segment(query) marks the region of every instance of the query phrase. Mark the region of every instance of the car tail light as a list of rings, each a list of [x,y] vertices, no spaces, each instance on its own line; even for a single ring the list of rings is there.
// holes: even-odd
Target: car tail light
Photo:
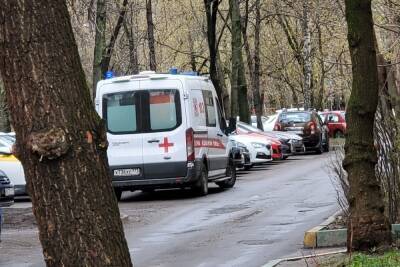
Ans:
[[[308,127],[310,130],[311,134],[315,134],[316,132],[316,126],[315,122],[311,121],[310,123],[309,121]]]
[[[276,123],[274,127],[274,131],[280,131],[281,129],[281,124],[280,123]]]
[[[193,161],[195,160],[195,156],[194,139],[194,132],[192,128],[190,128],[186,130],[186,143],[187,157],[187,161]]]

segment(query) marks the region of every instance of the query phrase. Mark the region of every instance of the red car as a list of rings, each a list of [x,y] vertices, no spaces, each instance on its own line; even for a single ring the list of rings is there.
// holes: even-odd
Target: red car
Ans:
[[[343,111],[329,111],[320,113],[321,117],[328,127],[329,131],[329,136],[332,137],[336,138],[340,137],[344,137],[346,130],[347,127],[345,117],[345,112]]]

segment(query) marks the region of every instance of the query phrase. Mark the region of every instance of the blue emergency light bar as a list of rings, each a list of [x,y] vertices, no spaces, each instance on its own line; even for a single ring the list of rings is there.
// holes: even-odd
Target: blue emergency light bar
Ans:
[[[177,67],[172,67],[171,69],[170,67],[169,73],[172,75],[179,75],[177,74],[181,75],[194,76],[198,76],[198,73],[194,71],[186,71],[180,72]]]
[[[114,77],[114,72],[110,70],[106,72],[104,76],[106,80],[107,79],[110,79]]]

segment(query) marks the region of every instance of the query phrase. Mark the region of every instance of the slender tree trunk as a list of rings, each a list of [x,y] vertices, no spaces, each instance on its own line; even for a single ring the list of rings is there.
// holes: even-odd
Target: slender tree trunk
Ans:
[[[219,99],[222,104],[224,99],[223,96],[223,89],[221,85],[221,81],[217,70],[218,58],[217,60],[218,50],[216,37],[217,15],[218,15],[219,1],[213,0],[204,0],[205,9],[206,13],[207,31],[207,38],[209,51],[210,63],[209,69],[210,77],[216,90]]]
[[[317,22],[318,42],[319,55],[320,57],[319,62],[321,75],[320,78],[320,84],[318,94],[317,102],[315,106],[316,109],[317,107],[317,110],[323,110],[324,108],[324,104],[325,84],[325,76],[326,74],[324,60],[324,53],[322,41],[322,33],[319,21]]]
[[[113,32],[109,43],[105,49],[105,50],[102,57],[101,66],[101,73],[103,74],[107,72],[108,71],[112,55],[120,30],[123,25],[124,22],[127,9],[128,0],[124,0],[122,6],[122,7],[119,13],[118,19]]]
[[[375,167],[377,160],[377,154],[374,144],[373,134],[374,120],[378,99],[378,79],[377,62],[371,5],[371,0],[346,0],[346,18],[348,26],[348,40],[353,68],[353,79],[352,90],[347,109],[346,117],[348,124],[345,148],[345,158],[343,165],[348,174],[350,189],[349,209],[350,213],[347,242],[348,250],[369,250],[375,247],[391,245],[391,235],[389,222],[385,214],[385,208],[381,186],[375,174]]]
[[[152,9],[152,1],[150,0],[146,0],[146,12],[147,28],[147,32],[149,51],[149,64],[150,70],[155,71],[157,70],[156,63],[155,41],[154,32],[153,14]]]
[[[129,73],[135,74],[139,73],[139,68],[138,55],[136,38],[135,34],[133,30],[127,26],[126,22],[124,22],[124,30],[128,40],[129,54],[129,65],[128,69]]]
[[[304,65],[303,66],[303,73],[304,79],[303,86],[304,104],[304,108],[307,109],[311,108],[311,107],[312,73],[311,50],[311,40],[310,17],[310,8],[311,8],[309,0],[303,0],[303,19],[302,23],[303,37],[303,51],[302,53]]]
[[[195,72],[197,71],[197,68],[196,57],[194,53],[194,43],[191,30],[189,28],[188,31],[188,38],[190,53],[190,62],[191,70]]]
[[[97,0],[96,17],[96,25],[95,40],[94,55],[93,62],[92,95],[92,99],[96,98],[96,89],[97,83],[101,80],[103,75],[102,70],[102,62],[105,49],[106,45],[105,33],[106,29],[106,0]]]
[[[232,117],[239,116],[241,121],[250,122],[249,104],[248,101],[246,80],[245,76],[243,59],[242,50],[242,35],[239,4],[238,0],[230,0],[231,19],[232,25],[232,63],[231,86],[231,113]]]
[[[260,70],[261,66],[260,59],[260,43],[261,21],[261,11],[260,13],[261,7],[260,0],[256,0],[255,4],[256,20],[255,24],[254,43],[254,71],[253,94],[255,110],[257,118],[257,127],[263,131],[263,126],[261,118],[263,111],[263,94],[260,93],[260,75],[261,77]]]
[[[17,139],[15,153],[24,167],[28,191],[32,200],[33,212],[36,218],[46,266],[132,266],[128,247],[124,235],[116,198],[113,193],[106,154],[107,144],[104,124],[94,110],[75,42],[67,6],[64,0],[40,1],[13,0],[3,2],[0,12],[0,70],[7,96],[7,101],[15,130]]]

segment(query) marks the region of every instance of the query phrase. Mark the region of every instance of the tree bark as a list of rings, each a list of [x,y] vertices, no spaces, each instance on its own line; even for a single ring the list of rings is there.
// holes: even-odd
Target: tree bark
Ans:
[[[232,33],[232,62],[231,85],[231,115],[234,117],[239,116],[241,121],[246,122],[250,122],[250,116],[248,99],[247,92],[247,87],[245,75],[244,71],[244,67],[242,51],[242,34],[241,25],[239,4],[238,0],[231,0],[229,1],[231,13]]]
[[[310,17],[310,4],[309,0],[303,0],[303,19],[302,23],[303,37],[303,48],[302,55],[304,64],[303,67],[303,74],[304,78],[303,87],[304,105],[304,109],[308,109],[311,108],[311,97],[312,73],[311,50],[311,40]]]
[[[106,31],[106,1],[108,0],[97,0],[96,15],[96,20],[95,45],[94,50],[93,67],[92,90],[92,99],[95,99],[96,95],[96,91],[97,83],[103,78],[102,67],[102,63],[104,52],[106,45],[105,31]]]
[[[222,104],[223,102],[223,89],[221,85],[221,81],[217,71],[218,58],[217,60],[218,50],[216,36],[216,29],[217,19],[219,4],[219,0],[204,0],[205,10],[206,14],[207,30],[207,37],[209,52],[209,56],[210,60],[209,69],[210,77],[216,90],[219,99]]]
[[[0,78],[0,131],[3,132],[9,132],[11,131],[10,118],[9,111],[6,102],[6,95],[3,83]]]
[[[111,36],[110,41],[106,47],[102,57],[101,66],[101,72],[103,76],[109,69],[109,67],[111,59],[115,44],[119,34],[120,30],[123,25],[124,22],[127,9],[128,0],[124,0],[122,6],[121,10],[120,10],[117,22],[114,28],[114,30]]]
[[[147,28],[147,32],[149,51],[149,64],[150,70],[155,71],[157,70],[156,63],[155,41],[154,34],[153,11],[152,13],[152,1],[150,0],[146,0],[146,12]]]
[[[350,186],[350,192],[349,207],[350,213],[347,242],[348,250],[369,250],[375,247],[391,245],[390,225],[386,216],[382,190],[379,182],[375,174],[375,167],[377,160],[377,154],[374,144],[373,134],[374,118],[378,101],[378,75],[374,33],[371,6],[371,0],[346,0],[346,18],[348,26],[348,41],[352,63],[353,75],[352,92],[348,103],[346,116],[348,125],[343,166],[347,172]]]
[[[17,139],[15,153],[24,167],[28,191],[32,201],[33,210],[39,230],[39,236],[47,266],[132,266],[116,200],[108,171],[106,134],[104,124],[94,110],[75,42],[67,6],[64,0],[41,0],[32,1],[22,0],[4,1],[0,13],[0,71],[5,87],[8,104]]]

